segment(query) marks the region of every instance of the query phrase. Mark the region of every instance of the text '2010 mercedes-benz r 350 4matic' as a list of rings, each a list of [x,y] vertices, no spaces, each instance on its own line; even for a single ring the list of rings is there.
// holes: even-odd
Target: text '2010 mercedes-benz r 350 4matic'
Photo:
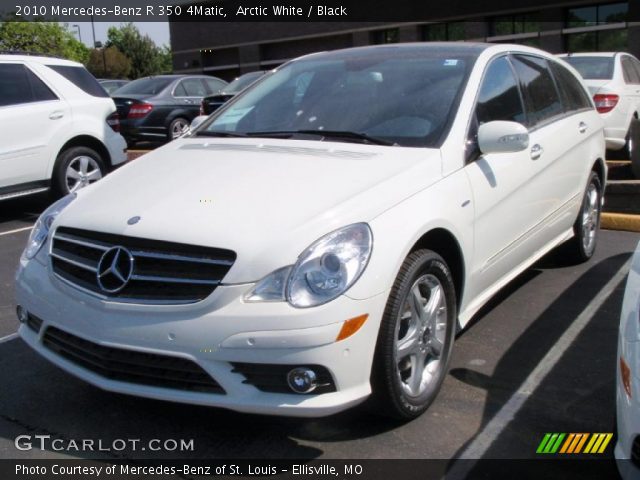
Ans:
[[[185,136],[127,165],[102,181],[57,202],[44,212],[32,232],[17,274],[17,305],[21,337],[45,358],[74,375],[106,390],[154,398],[228,408],[238,411],[299,416],[326,416],[368,400],[381,411],[400,418],[415,418],[431,404],[447,372],[455,335],[491,296],[539,258],[561,243],[578,260],[589,260],[596,246],[606,172],[603,125],[578,74],[566,62],[525,46],[436,43],[367,47],[304,56],[269,73]]]

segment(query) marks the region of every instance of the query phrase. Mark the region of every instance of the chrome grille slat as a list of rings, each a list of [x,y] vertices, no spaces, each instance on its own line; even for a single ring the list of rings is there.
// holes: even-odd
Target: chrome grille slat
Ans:
[[[80,290],[107,301],[126,303],[169,305],[181,305],[200,301],[210,295],[221,282],[235,261],[235,252],[223,249],[182,244],[158,240],[152,240],[64,227],[59,227],[54,233],[49,251],[52,270],[60,280]],[[98,272],[104,272],[104,265],[100,265],[101,259],[116,247],[126,250],[133,259],[124,287],[119,290],[109,291],[103,289],[104,273],[98,278]]]

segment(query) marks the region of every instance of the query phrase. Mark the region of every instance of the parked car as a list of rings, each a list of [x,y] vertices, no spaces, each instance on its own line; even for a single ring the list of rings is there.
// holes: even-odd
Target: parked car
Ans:
[[[116,90],[130,82],[129,80],[113,79],[100,79],[98,80],[101,85],[110,95]]]
[[[51,190],[55,195],[66,195],[100,179],[110,170],[126,161],[126,144],[119,132],[119,119],[114,103],[97,81],[81,64],[57,58],[14,54],[0,54],[0,123],[2,127],[2,140],[0,146],[0,200]]]
[[[204,97],[201,102],[200,115],[208,115],[212,113],[236,95],[250,86],[263,76],[267,72],[263,71],[254,71],[242,75],[230,83],[219,93],[209,96]]]
[[[158,76],[145,77],[131,82],[117,90],[112,95],[121,118],[121,131],[130,146],[139,141],[168,141],[177,138],[186,132],[192,119],[199,115],[201,101],[204,96],[220,92],[228,83],[215,77],[199,75],[162,75]]]
[[[560,55],[561,57],[579,71],[592,95],[598,111],[605,120],[605,134],[607,150],[617,153],[618,158],[631,159],[637,155],[640,141],[640,61],[630,54],[622,52],[603,53],[599,52]]]
[[[586,262],[595,251],[606,173],[603,123],[576,71],[544,51],[523,46],[458,43],[429,43],[376,46],[319,53],[286,63],[233,102],[222,107],[188,135],[145,155],[107,181],[67,197],[42,215],[21,260],[16,285],[21,338],[49,361],[100,388],[129,394],[265,414],[321,416],[344,410],[370,398],[382,413],[406,419],[421,415],[434,399],[447,372],[455,335],[494,294],[549,251],[568,241],[566,253]]]
[[[617,442],[614,453],[622,478],[626,480],[637,479],[640,475],[640,371],[638,361],[640,357],[640,244],[638,244],[632,262],[626,285],[620,320],[618,351],[617,380],[616,396],[617,406]]]

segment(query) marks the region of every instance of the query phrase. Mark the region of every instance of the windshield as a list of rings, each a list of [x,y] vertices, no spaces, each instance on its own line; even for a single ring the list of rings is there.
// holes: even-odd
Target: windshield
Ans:
[[[263,75],[263,72],[252,72],[241,76],[237,78],[226,86],[223,90],[224,93],[234,94],[239,92],[251,84]]]
[[[274,136],[315,140],[360,141],[364,143],[395,144],[405,146],[435,147],[448,129],[450,117],[457,107],[457,101],[478,53],[460,48],[441,48],[418,46],[405,47],[356,49],[311,56],[287,64],[224,107],[195,131],[196,136]]]
[[[563,59],[573,66],[581,75],[584,79],[601,80],[609,80],[613,78],[613,57],[607,57],[596,56],[592,57],[586,56],[575,57],[570,56],[568,57],[563,57]]]
[[[131,82],[125,85],[114,92],[114,94],[119,95],[135,94],[138,95],[154,95],[159,93],[167,87],[173,80],[172,78],[160,77],[146,77]]]

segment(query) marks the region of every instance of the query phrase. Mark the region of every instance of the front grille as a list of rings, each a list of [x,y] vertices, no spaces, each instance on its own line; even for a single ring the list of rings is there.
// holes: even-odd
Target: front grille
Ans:
[[[187,359],[102,346],[63,331],[54,327],[47,327],[43,339],[44,346],[64,358],[84,368],[109,379],[136,384],[140,384],[173,389],[210,393],[225,394],[224,389],[197,364]]]
[[[318,386],[312,393],[317,394],[327,393],[336,391],[335,383],[330,373],[325,367],[317,365],[293,365],[271,364],[239,363],[236,362],[231,364],[233,368],[232,372],[241,374],[245,377],[244,384],[252,385],[261,391],[275,393],[293,393],[287,382],[287,374],[293,369],[297,367],[304,367],[312,369],[317,374]]]
[[[76,286],[104,297],[123,302],[159,304],[176,304],[197,302],[211,294],[227,273],[236,259],[236,253],[230,250],[203,247],[96,232],[64,227],[59,227],[52,238],[51,259],[54,273],[60,278]],[[100,286],[97,274],[101,258],[113,247],[124,247],[133,257],[130,279],[121,290],[110,292]]]
[[[636,436],[633,443],[631,453],[631,459],[634,464],[638,467],[640,468],[640,436]]]

